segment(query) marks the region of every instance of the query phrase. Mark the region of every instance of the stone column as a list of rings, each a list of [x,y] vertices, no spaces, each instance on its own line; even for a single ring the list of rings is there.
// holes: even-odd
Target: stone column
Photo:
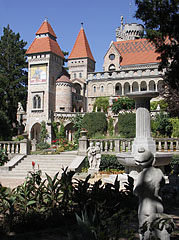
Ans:
[[[134,92],[126,95],[130,98],[134,98],[136,105],[136,136],[133,143],[132,150],[132,154],[135,156],[136,153],[140,147],[142,147],[150,151],[154,154],[156,153],[156,147],[155,142],[151,136],[151,132],[150,115],[150,100],[153,98],[158,96],[158,92],[150,91],[143,91],[139,92]]]

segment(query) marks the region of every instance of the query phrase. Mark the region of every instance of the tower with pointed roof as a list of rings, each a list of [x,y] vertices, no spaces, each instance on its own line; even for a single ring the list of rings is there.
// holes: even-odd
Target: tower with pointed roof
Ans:
[[[26,129],[30,139],[38,139],[40,131],[40,123],[44,120],[47,124],[47,128],[49,137],[48,141],[51,142],[51,127],[50,123],[52,119],[52,114],[56,109],[56,79],[58,78],[62,71],[64,59],[64,56],[56,40],[57,38],[50,24],[46,19],[42,24],[39,29],[36,33],[36,37],[28,49],[26,53],[28,57],[28,91],[27,114],[27,122]]]

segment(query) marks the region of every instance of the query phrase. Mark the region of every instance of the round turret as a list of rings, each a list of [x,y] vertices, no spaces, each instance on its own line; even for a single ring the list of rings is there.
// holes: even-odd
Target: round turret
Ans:
[[[121,22],[121,27],[118,27],[116,30],[116,41],[128,40],[132,40],[142,38],[142,37],[144,33],[144,26],[142,24],[132,23],[130,24],[126,23],[128,24],[123,24],[122,20]]]
[[[72,110],[72,83],[70,79],[66,75],[62,75],[61,77],[56,80],[56,112],[71,112]]]

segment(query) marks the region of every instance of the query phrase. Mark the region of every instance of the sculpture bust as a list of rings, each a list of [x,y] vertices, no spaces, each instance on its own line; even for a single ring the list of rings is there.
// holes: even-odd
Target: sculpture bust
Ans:
[[[165,182],[164,176],[161,170],[152,166],[154,159],[153,154],[149,151],[143,148],[139,148],[136,157],[135,161],[136,165],[140,166],[143,170],[139,173],[135,189],[134,188],[134,193],[139,199],[138,217],[139,221],[139,231],[140,239],[145,240],[150,239],[150,236],[156,237],[156,238],[168,240],[170,236],[165,227],[161,231],[157,229],[154,231],[149,230],[149,225],[159,218],[163,218],[163,205],[161,197],[159,196],[159,192],[160,188]],[[147,229],[142,235],[142,230],[145,224],[147,224]]]

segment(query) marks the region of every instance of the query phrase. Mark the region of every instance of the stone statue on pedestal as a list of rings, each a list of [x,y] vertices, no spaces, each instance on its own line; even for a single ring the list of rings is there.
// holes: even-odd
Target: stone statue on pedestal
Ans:
[[[139,199],[138,217],[139,221],[139,232],[140,240],[153,239],[150,237],[154,237],[155,239],[170,240],[170,235],[169,233],[170,229],[170,224],[165,224],[164,222],[167,218],[172,224],[172,221],[167,215],[163,214],[163,205],[161,197],[159,196],[159,192],[160,188],[165,182],[164,176],[161,170],[152,166],[154,159],[153,154],[149,151],[141,147],[138,151],[138,153],[136,156],[135,163],[142,168],[142,171],[139,173],[135,189],[134,188],[134,193]]]
[[[96,146],[93,145],[93,142],[90,142],[90,145],[88,149],[87,150],[88,159],[89,163],[89,173],[94,173],[99,171],[99,168],[101,160],[101,153],[100,142],[96,142]]]

